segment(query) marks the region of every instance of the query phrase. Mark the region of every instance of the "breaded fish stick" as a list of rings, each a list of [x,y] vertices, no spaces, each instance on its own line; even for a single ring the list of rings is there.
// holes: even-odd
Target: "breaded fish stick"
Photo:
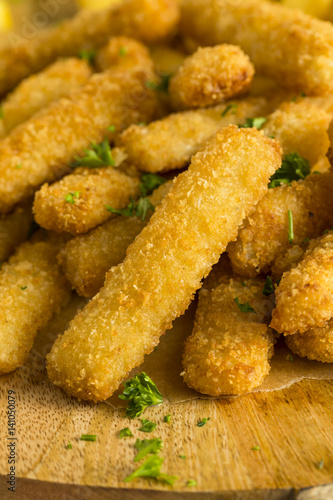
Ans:
[[[290,186],[284,185],[269,190],[265,196],[258,204],[255,210],[245,221],[239,232],[237,239],[228,246],[228,252],[234,271],[242,275],[252,277],[263,272],[269,272],[275,261],[286,253],[291,246],[288,239],[288,209],[292,214],[294,233],[293,245],[302,245],[305,239],[315,238],[333,224],[333,198],[331,194],[333,189],[333,172],[310,175],[306,177],[304,181],[293,181]]]
[[[306,332],[311,329],[324,326],[333,316],[333,232],[329,233],[311,243],[303,258],[295,268],[284,274],[276,291],[276,306],[273,312],[271,326],[280,333],[287,335]]]
[[[195,38],[200,44],[209,45],[228,43],[238,45],[248,54],[257,71],[262,72],[277,79],[282,86],[299,89],[309,95],[321,95],[333,92],[333,28],[331,23],[318,20],[299,11],[290,9],[275,3],[252,0],[197,0],[181,0],[181,30],[183,34]]]
[[[31,349],[38,329],[46,325],[52,314],[58,311],[70,297],[70,286],[64,278],[56,261],[56,255],[61,246],[51,242],[23,243],[7,263],[3,264],[0,274],[0,342],[1,346],[0,355],[0,374],[12,371],[24,363]]]
[[[250,86],[254,73],[254,68],[248,56],[237,46],[223,44],[212,47],[200,48],[193,54],[185,59],[175,75],[170,79],[169,92],[173,109],[177,110],[181,110],[208,106],[220,103],[246,92]]]
[[[249,98],[233,102],[235,106],[227,110],[228,104],[218,105],[209,109],[182,112],[172,114],[161,120],[153,122],[146,126],[132,125],[117,138],[119,146],[124,147],[129,162],[133,164],[140,170],[154,173],[183,168],[189,163],[190,159],[219,128],[233,124],[245,123],[246,118],[265,115],[272,111],[272,103],[264,98]]]
[[[148,223],[152,214],[151,210],[149,210],[144,220],[140,217],[131,217],[121,216],[107,222],[85,235],[79,236],[69,241],[60,252],[58,256],[59,261],[67,278],[79,295],[87,297],[92,297],[97,294],[103,285],[107,271],[113,266],[119,265],[125,258],[127,249],[141,231]],[[172,186],[172,182],[170,181],[157,188],[149,198],[152,205],[156,208],[160,204]]]
[[[13,130],[10,135],[0,141],[0,212],[8,212],[16,203],[33,194],[41,184],[59,179],[68,167],[69,162],[91,144],[102,142],[109,126],[112,125],[116,131],[120,131],[131,123],[150,119],[155,112],[156,98],[153,91],[145,88],[146,73],[144,68],[136,67],[132,69],[116,69],[93,75],[86,86],[71,95],[68,99],[64,98],[56,102]]]
[[[322,327],[314,328],[303,333],[299,333],[285,337],[285,341],[287,345],[292,351],[294,353],[302,357],[306,357],[310,360],[315,360],[328,363],[333,363],[333,320],[331,319]]]
[[[196,291],[201,285],[201,279],[206,276],[225,248],[228,242],[236,237],[239,225],[251,208],[265,194],[269,177],[280,165],[281,158],[278,143],[266,137],[255,129],[242,129],[232,126],[219,131],[206,145],[204,149],[193,157],[189,169],[177,177],[171,190],[135,241],[128,249],[125,261],[109,271],[103,288],[71,323],[69,329],[57,339],[48,357],[48,373],[51,380],[70,394],[89,400],[97,401],[106,399],[115,391],[131,369],[142,362],[145,354],[150,353],[159,341],[159,337],[172,325],[172,321],[186,310]]]
[[[123,36],[111,38],[105,46],[99,50],[95,59],[95,66],[100,71],[104,71],[114,66],[121,66],[129,68],[133,66],[140,65],[147,68],[150,67],[153,72],[154,65],[147,48],[141,43],[131,38]]]
[[[41,227],[58,232],[68,232],[74,235],[85,233],[116,215],[107,210],[107,206],[117,209],[122,209],[126,207],[132,198],[136,199],[139,194],[139,178],[130,177],[111,167],[105,168],[80,168],[75,170],[73,174],[67,176],[52,185],[44,184],[40,190],[36,192],[33,209],[36,221]]]
[[[40,110],[46,107],[52,102],[57,100],[62,97],[67,97],[73,90],[83,86],[87,83],[92,73],[92,67],[84,60],[76,58],[67,58],[69,59],[59,60],[41,72],[28,78],[21,82],[13,92],[6,97],[2,104],[3,120],[5,131],[8,134],[14,127],[28,119]]]
[[[271,310],[273,306],[271,299],[263,294],[265,280],[257,278],[244,280],[236,277],[230,278],[226,277],[223,282],[216,288],[209,290],[204,287],[200,292],[193,334],[186,340],[183,358],[183,378],[187,385],[201,393],[216,396],[245,394],[261,384],[270,370],[270,359],[273,354],[273,334],[270,328],[265,323],[269,322]],[[247,309],[251,312],[242,312],[240,308]],[[239,301],[240,306],[236,304],[235,299]],[[245,303],[251,307],[246,308]]]
[[[11,213],[7,215],[0,215],[0,262],[2,263],[8,259],[8,258],[14,251],[17,246],[28,238],[33,221],[33,217],[31,208],[31,204],[26,206],[19,206]]]
[[[110,37],[118,35],[133,36],[146,42],[153,42],[164,38],[176,25],[179,15],[177,3],[175,0],[125,0],[119,4],[102,11],[81,10],[74,18],[64,21],[57,26],[36,32],[33,37],[29,39],[13,34],[6,45],[0,47],[0,95],[4,94],[10,90],[23,79],[31,74],[39,71],[50,64],[59,57],[77,56],[80,50],[100,47],[106,43]]]

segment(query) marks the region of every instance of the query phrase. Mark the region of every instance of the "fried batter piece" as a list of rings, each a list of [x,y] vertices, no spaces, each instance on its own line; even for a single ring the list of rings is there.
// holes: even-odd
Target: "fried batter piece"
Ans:
[[[150,65],[152,72],[154,65],[148,50],[143,44],[131,38],[123,36],[111,38],[109,42],[104,47],[98,51],[95,61],[96,68],[100,71],[104,71],[114,66],[131,68],[131,67],[139,65],[149,68]]]
[[[173,109],[178,110],[182,110],[208,106],[220,103],[246,92],[250,86],[254,73],[254,68],[249,58],[238,46],[223,44],[212,47],[200,48],[193,54],[185,59],[175,75],[170,79],[169,92]]]
[[[73,90],[83,86],[87,83],[92,73],[92,67],[84,60],[76,58],[67,58],[69,59],[60,60],[48,67],[43,71],[24,80],[17,86],[13,92],[6,97],[2,104],[3,118],[4,129],[7,134],[15,127],[19,124],[27,120],[40,110],[47,107],[51,103],[62,97],[68,97]]]
[[[9,135],[0,142],[0,212],[8,212],[16,203],[33,194],[42,183],[58,180],[68,168],[68,163],[92,143],[101,143],[109,126],[112,125],[116,131],[120,131],[130,124],[142,120],[149,121],[156,110],[156,97],[153,91],[145,88],[146,74],[145,68],[136,67],[131,70],[119,68],[93,75],[86,86],[72,94],[70,98],[63,98],[38,113],[28,121],[15,128]]]
[[[62,267],[67,278],[79,295],[87,297],[92,297],[97,294],[103,285],[107,271],[113,266],[117,265],[125,259],[127,249],[141,231],[148,223],[152,214],[149,209],[144,220],[140,217],[131,217],[121,216],[111,220],[98,227],[87,234],[74,238],[68,242],[60,252],[58,256],[58,260]],[[172,186],[172,182],[170,181],[155,189],[149,199],[152,205],[156,207],[160,204]]]
[[[306,357],[310,360],[315,360],[328,363],[333,363],[333,320],[331,319],[322,327],[317,327],[303,333],[299,333],[285,337],[285,341],[287,345],[292,351],[294,353],[302,357]]]
[[[2,263],[8,259],[8,258],[14,251],[17,246],[28,238],[33,220],[33,216],[30,203],[25,206],[18,206],[12,213],[5,215],[0,215],[0,262]]]
[[[225,276],[223,282],[212,290],[205,289],[205,284],[200,292],[193,333],[186,341],[183,357],[183,378],[187,385],[201,393],[213,396],[238,395],[247,393],[262,383],[270,369],[270,359],[273,354],[274,337],[271,329],[267,327],[273,305],[271,299],[263,294],[264,280],[259,278],[247,279]],[[248,303],[255,312],[242,312],[239,308]],[[236,297],[239,301],[240,306],[235,302]]]
[[[333,316],[333,233],[329,232],[311,243],[302,260],[290,271],[284,274],[276,291],[276,306],[273,312],[271,326],[280,333],[291,335],[298,333],[304,333],[316,327],[323,327]]]
[[[284,255],[291,246],[288,237],[288,209],[292,214],[294,233],[293,244],[302,246],[305,239],[314,239],[333,224],[333,198],[331,194],[333,189],[333,172],[319,174],[308,175],[304,181],[293,181],[290,186],[284,185],[268,190],[267,194],[258,204],[255,210],[245,221],[239,232],[237,239],[228,246],[228,252],[234,271],[244,276],[253,277],[263,272],[268,273],[277,259]]]
[[[101,168],[80,168],[75,170],[73,174],[67,176],[52,185],[44,184],[40,190],[36,192],[33,209],[36,221],[41,227],[58,232],[68,232],[74,235],[85,233],[116,215],[107,210],[108,206],[118,210],[126,207],[132,198],[136,199],[139,194],[139,178],[130,177],[111,167]]]
[[[107,43],[110,37],[119,35],[132,36],[148,43],[154,42],[164,38],[174,29],[179,17],[179,12],[176,0],[125,0],[118,5],[114,5],[106,10],[82,10],[73,18],[62,22],[58,25],[35,33],[34,37],[28,40],[14,33],[8,43],[0,47],[0,95],[4,94],[10,90],[23,79],[31,74],[39,71],[53,62],[59,57],[77,56],[82,49],[98,48]]]
[[[31,349],[38,329],[44,327],[53,314],[58,311],[70,299],[70,286],[62,274],[56,260],[56,255],[62,245],[49,241],[41,241],[34,243],[26,242],[19,246],[16,252],[10,259],[8,263],[3,264],[0,274],[0,321],[1,325],[0,332],[0,374],[11,372],[24,363]]]
[[[281,156],[278,143],[256,130],[231,126],[217,132],[204,149],[193,157],[189,169],[177,177],[171,190],[151,218],[148,224],[128,249],[126,259],[108,272],[103,288],[74,319],[65,333],[57,339],[48,357],[48,375],[55,384],[61,386],[65,391],[82,399],[97,401],[106,399],[113,393],[132,368],[141,364],[145,354],[150,353],[159,342],[159,337],[172,325],[172,321],[186,310],[196,291],[201,285],[201,279],[208,275],[212,265],[216,263],[229,241],[236,238],[239,225],[251,208],[265,194],[269,177],[280,166]]]
[[[331,23],[318,20],[299,11],[287,8],[277,3],[253,0],[200,0],[181,0],[181,31],[184,35],[193,37],[200,43],[204,45],[214,45],[222,43],[228,43],[239,45],[249,56],[257,71],[265,73],[273,77],[283,86],[294,88],[304,92],[308,95],[321,95],[333,92],[333,28]]]

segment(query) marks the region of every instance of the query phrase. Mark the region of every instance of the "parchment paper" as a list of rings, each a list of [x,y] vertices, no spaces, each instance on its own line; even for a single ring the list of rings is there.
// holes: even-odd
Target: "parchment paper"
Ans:
[[[192,330],[196,305],[195,301],[183,316],[176,320],[172,329],[166,332],[154,352],[145,357],[144,363],[139,367],[134,369],[129,376],[130,379],[134,374],[144,371],[151,377],[167,402],[178,403],[198,398],[205,399],[211,399],[210,397],[199,393],[187,387],[180,375],[182,369],[181,362],[184,342]],[[254,392],[262,392],[282,389],[304,378],[313,379],[333,379],[333,364],[311,361],[293,354],[285,345],[281,338],[275,346],[275,353],[272,359],[270,372],[261,386],[254,390]],[[48,325],[38,333],[34,346],[34,351],[44,358],[50,350],[57,335],[65,331],[69,322],[79,310],[87,303],[86,299],[74,295],[68,305],[58,315],[54,316]],[[123,408],[128,403],[117,398],[122,391],[122,387],[105,403],[115,408]],[[290,354],[294,361],[290,361]]]

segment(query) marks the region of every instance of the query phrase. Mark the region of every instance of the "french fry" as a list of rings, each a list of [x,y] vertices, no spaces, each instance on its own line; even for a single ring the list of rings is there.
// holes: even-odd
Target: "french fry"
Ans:
[[[128,249],[126,259],[107,273],[104,287],[74,319],[65,333],[57,339],[48,357],[48,374],[50,379],[68,393],[87,400],[97,401],[106,399],[113,393],[130,370],[142,362],[145,354],[151,353],[166,329],[170,328],[173,320],[185,311],[201,283],[230,241],[235,239],[241,221],[266,191],[269,177],[279,167],[281,159],[278,143],[254,129],[242,129],[232,126],[217,132],[204,149],[193,157],[189,169],[178,176],[169,193],[135,241]]]
[[[0,216],[0,262],[2,263],[8,259],[8,258],[14,251],[17,246],[28,238],[33,221],[33,217],[30,203],[25,206],[19,206],[10,214]]]
[[[306,357],[310,360],[315,360],[328,363],[333,363],[333,319],[331,319],[322,327],[317,327],[302,333],[297,333],[293,335],[289,335],[284,338],[287,345],[292,351],[294,353],[302,357]]]
[[[107,271],[113,266],[115,266],[122,262],[125,258],[127,249],[141,231],[148,223],[152,214],[150,209],[143,221],[141,217],[131,217],[121,216],[107,222],[85,235],[79,236],[69,241],[60,252],[58,256],[59,261],[67,278],[79,295],[87,297],[92,297],[97,294],[103,285]],[[151,204],[155,207],[159,206],[164,198],[171,188],[172,182],[170,181],[157,188],[149,198]],[[94,265],[90,265],[93,261]]]

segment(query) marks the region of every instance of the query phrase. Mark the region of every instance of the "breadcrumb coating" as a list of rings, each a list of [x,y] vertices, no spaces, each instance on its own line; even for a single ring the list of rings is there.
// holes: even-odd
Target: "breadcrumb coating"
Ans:
[[[132,217],[120,216],[105,223],[85,235],[79,236],[69,241],[59,253],[58,260],[62,267],[66,277],[78,294],[87,297],[92,297],[97,294],[103,285],[107,271],[113,266],[117,265],[125,259],[127,249],[141,231],[148,223],[152,214],[151,210],[149,210],[144,220],[140,217]],[[172,182],[169,181],[155,190],[149,199],[153,206],[158,207],[172,186]]]
[[[43,71],[24,80],[17,86],[13,92],[6,97],[2,104],[3,118],[4,127],[7,134],[15,127],[19,124],[27,120],[40,110],[47,107],[51,103],[62,97],[68,97],[73,90],[83,86],[87,83],[92,73],[92,69],[86,61],[78,58],[68,58],[56,62],[48,67]]]
[[[254,68],[249,58],[238,46],[223,44],[212,47],[200,48],[193,54],[185,59],[175,75],[170,79],[169,92],[173,109],[178,110],[182,110],[208,106],[220,103],[246,92],[250,86],[254,73]]]
[[[293,245],[283,254],[278,256],[274,262],[271,268],[272,275],[274,279],[274,281],[278,281],[282,277],[283,273],[289,271],[299,263],[302,259],[307,248],[307,241],[306,239],[302,245]]]
[[[36,192],[33,209],[36,221],[41,227],[58,232],[68,232],[74,235],[85,233],[116,215],[107,210],[108,206],[117,209],[122,209],[126,207],[132,198],[137,198],[139,194],[139,178],[130,177],[111,167],[105,168],[81,168],[52,185],[44,184],[40,190]]]
[[[141,43],[132,38],[122,36],[111,38],[105,46],[99,50],[95,59],[95,66],[100,71],[104,71],[114,66],[118,66],[130,68],[134,66],[140,65],[148,68],[150,65],[152,72],[154,65],[150,55],[148,49]]]
[[[159,337],[172,326],[172,321],[186,310],[196,291],[230,241],[236,238],[239,225],[251,208],[266,192],[269,177],[280,165],[281,157],[278,143],[256,130],[231,126],[217,132],[204,149],[193,157],[189,169],[177,177],[169,193],[155,212],[146,226],[128,249],[126,259],[108,272],[103,288],[74,319],[65,333],[57,339],[48,357],[48,374],[51,380],[70,394],[89,400],[97,401],[106,399],[113,393],[132,368],[141,364],[145,355],[151,352],[159,341]]]
[[[11,34],[7,44],[0,47],[0,95],[4,94],[10,90],[23,79],[31,74],[39,71],[53,62],[59,57],[77,56],[82,49],[97,48],[107,43],[110,37],[119,35],[132,36],[145,42],[150,43],[163,39],[173,30],[178,21],[179,11],[176,0],[124,0],[124,1],[105,10],[80,10],[76,16],[50,28],[36,32],[31,39],[24,38],[17,34]]]
[[[269,190],[259,203],[254,211],[245,221],[239,232],[236,242],[232,242],[228,247],[228,252],[234,271],[245,276],[252,277],[263,272],[268,273],[276,260],[285,254],[291,246],[288,239],[288,210],[291,210],[293,220],[294,234],[293,244],[302,246],[305,239],[315,238],[332,225],[333,221],[333,172],[327,173],[310,175],[306,177],[304,181],[293,181],[290,186],[283,185]]]
[[[273,354],[273,334],[266,324],[269,320],[273,305],[271,299],[262,294],[265,280],[259,278],[247,279],[233,277],[227,279],[216,288],[209,290],[203,288],[200,292],[193,333],[186,341],[183,357],[183,378],[187,385],[201,393],[213,396],[238,395],[247,393],[260,385],[269,372],[270,368],[270,359]],[[256,312],[241,312],[234,299],[238,298],[240,304],[249,304]]]
[[[2,263],[7,260],[9,256],[13,253],[17,246],[28,238],[33,220],[33,216],[30,203],[25,206],[18,206],[12,213],[5,215],[0,215],[0,262]]]
[[[61,306],[65,304],[70,297],[70,286],[60,272],[56,259],[56,255],[61,245],[51,242],[24,243],[19,246],[16,252],[10,259],[8,263],[3,264],[0,273],[0,320],[1,324],[0,335],[1,348],[0,353],[0,374],[11,372],[24,363],[32,347],[34,339],[38,330],[46,325],[52,314],[60,310]]]
[[[68,163],[92,143],[100,143],[104,138],[108,128],[112,124],[118,132],[130,124],[142,120],[149,121],[156,109],[156,98],[153,91],[145,88],[146,73],[145,68],[136,67],[131,70],[119,68],[93,75],[86,86],[71,94],[70,98],[62,98],[17,127],[0,142],[0,212],[8,212],[16,203],[33,194],[42,183],[58,180],[64,172],[69,171]]]
[[[280,283],[276,291],[276,306],[273,312],[271,326],[280,333],[287,335],[306,332],[312,328],[323,327],[333,316],[333,233],[329,232],[313,242],[298,265],[283,275]]]
[[[188,0],[181,0],[181,31],[184,35],[191,36],[204,45],[213,45],[223,43],[228,43],[239,45],[249,56],[257,71],[265,73],[273,77],[283,86],[299,89],[309,95],[321,95],[333,92],[333,28],[331,23],[322,21],[305,14],[299,10],[293,10],[276,3],[253,0]]]
[[[228,104],[221,104],[209,109],[181,112],[172,114],[162,119],[151,123],[146,126],[132,125],[117,137],[117,144],[123,147],[128,157],[128,161],[141,170],[156,173],[185,167],[189,162],[191,158],[219,128],[233,124],[240,124],[245,122],[246,118],[253,116],[263,116],[271,111],[272,102],[264,98],[249,98],[233,102],[237,105],[226,112],[225,116],[221,116],[226,110]]]
[[[303,333],[299,333],[285,337],[286,344],[292,351],[294,353],[302,357],[306,357],[310,360],[315,360],[328,363],[333,363],[333,320],[329,320],[325,326],[314,328]]]

